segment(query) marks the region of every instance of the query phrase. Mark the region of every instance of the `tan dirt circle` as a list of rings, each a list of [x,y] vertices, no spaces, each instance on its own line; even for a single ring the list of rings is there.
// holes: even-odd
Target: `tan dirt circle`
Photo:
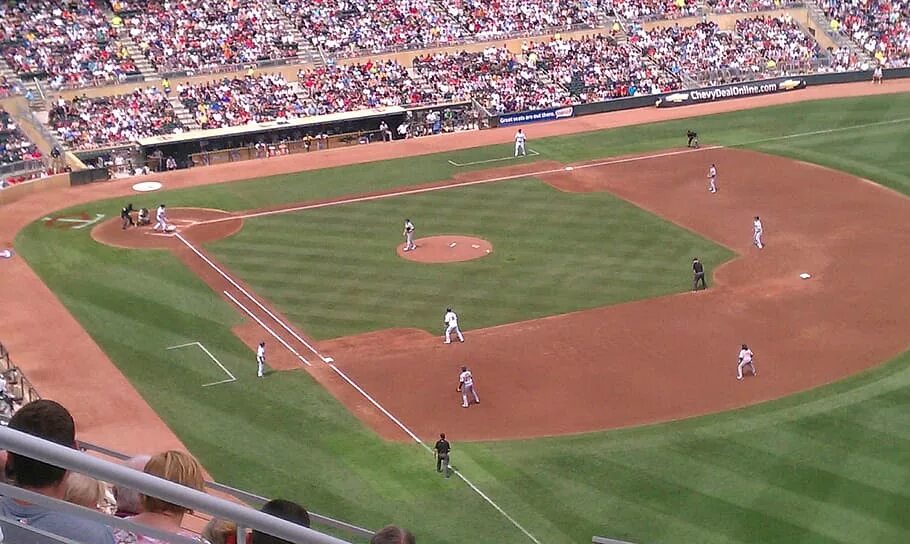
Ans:
[[[481,238],[461,235],[443,235],[420,238],[415,241],[417,250],[404,251],[404,244],[400,244],[397,248],[398,255],[405,259],[422,263],[441,263],[460,262],[482,258],[492,253],[493,247],[491,243]]]
[[[172,233],[157,233],[153,231],[155,210],[151,210],[152,216],[152,225],[122,228],[122,221],[118,215],[98,225],[92,229],[91,235],[97,242],[116,247],[134,249],[169,249],[179,246],[179,242]],[[199,222],[230,217],[231,213],[220,210],[203,208],[170,208],[168,212],[168,218],[177,228],[176,232],[183,234],[191,233],[195,243],[206,243],[222,239],[237,233],[243,227],[243,219],[239,219],[207,224],[198,224]],[[133,213],[134,221],[137,214]]]

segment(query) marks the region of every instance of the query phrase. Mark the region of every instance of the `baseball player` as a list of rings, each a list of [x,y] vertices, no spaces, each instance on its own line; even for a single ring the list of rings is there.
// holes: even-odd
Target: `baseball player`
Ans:
[[[466,366],[462,366],[457,389],[462,395],[463,402],[462,407],[465,408],[469,408],[469,393],[473,398],[476,405],[480,403],[474,384],[472,373]]]
[[[516,133],[514,138],[515,142],[515,157],[518,157],[520,153],[522,156],[526,156],[526,152],[525,147],[526,136],[522,129],[518,129],[517,133]]]
[[[408,251],[416,249],[416,245],[413,240],[413,236],[415,227],[414,226],[410,219],[405,219],[403,235],[404,235],[406,239],[406,243],[404,251]]]
[[[451,447],[449,442],[447,441],[445,433],[440,433],[440,439],[435,443],[434,448],[436,455],[436,471],[442,473],[444,468],[446,478],[450,478],[450,463],[449,465]]]
[[[755,216],[753,222],[753,244],[756,245],[759,249],[763,249],[762,235],[763,237],[763,226],[759,216]]]
[[[444,316],[445,338],[444,344],[450,344],[451,340],[450,333],[455,332],[460,342],[464,342],[464,338],[459,328],[457,315],[451,308],[447,308]]]
[[[257,348],[257,353],[256,357],[257,361],[257,377],[261,378],[264,376],[265,354],[266,349],[265,346],[265,342],[260,342]]]
[[[712,193],[716,193],[717,191],[716,181],[717,175],[716,165],[712,163],[709,169],[708,176],[709,182],[709,186],[708,190]]]
[[[167,232],[169,224],[168,225],[167,217],[166,208],[164,204],[160,204],[156,211],[156,223],[153,228],[154,231],[158,231],[160,226],[162,232]]]
[[[738,357],[737,376],[737,380],[743,380],[743,369],[746,365],[750,367],[753,376],[757,375],[756,369],[753,361],[754,355],[752,351],[746,344],[742,344]]]
[[[122,225],[122,229],[125,230],[130,226],[135,226],[135,223],[132,217],[132,213],[134,210],[132,203],[131,203],[121,209],[121,214],[120,214]]]
[[[696,132],[691,130],[687,130],[687,147],[691,147],[698,148],[699,146],[698,137]]]
[[[697,289],[700,283],[703,289],[707,289],[705,277],[705,273],[703,265],[698,258],[694,258],[692,263],[693,275],[693,291],[699,290]]]
[[[873,78],[872,80],[873,84],[883,84],[883,72],[881,63],[874,68],[873,74]]]

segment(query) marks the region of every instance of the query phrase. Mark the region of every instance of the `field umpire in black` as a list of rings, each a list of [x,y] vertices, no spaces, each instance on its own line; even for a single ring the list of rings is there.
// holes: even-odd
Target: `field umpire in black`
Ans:
[[[436,455],[436,468],[437,472],[443,472],[443,467],[445,470],[445,476],[446,478],[450,477],[449,455],[451,448],[449,443],[446,439],[445,433],[440,433],[440,439],[435,443],[434,448]]]
[[[698,258],[694,258],[693,261],[692,267],[694,275],[693,282],[693,291],[698,290],[699,283],[701,283],[703,290],[707,288],[705,277],[704,267]]]
[[[134,210],[133,206],[131,203],[121,209],[122,229],[126,230],[128,226],[136,226],[132,217],[132,213]]]
[[[689,129],[686,134],[688,140],[687,147],[691,147],[698,148],[699,146],[698,137],[696,132]]]

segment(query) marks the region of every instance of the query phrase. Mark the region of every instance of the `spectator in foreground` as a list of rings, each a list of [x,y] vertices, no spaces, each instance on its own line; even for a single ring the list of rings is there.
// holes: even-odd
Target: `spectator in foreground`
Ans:
[[[0,501],[0,516],[19,520],[32,527],[87,544],[111,544],[115,542],[110,528],[95,522],[4,496]],[[59,403],[44,398],[27,404],[14,414],[8,424],[9,428],[35,436],[75,450],[75,423],[69,412]],[[63,499],[66,489],[67,470],[11,452],[8,452],[6,470],[16,486],[55,499]]]
[[[136,490],[118,485],[113,485],[113,491],[117,506],[116,516],[121,517],[129,517],[134,516],[142,512],[141,499],[140,493]],[[139,455],[131,458],[125,461],[124,466],[137,470],[142,471],[151,458],[149,455]]]
[[[67,476],[66,483],[66,491],[62,500],[87,508],[107,513],[109,514],[107,500],[109,492],[109,485],[84,474],[72,472]]]
[[[275,499],[266,503],[261,509],[262,512],[304,527],[310,528],[310,520],[308,512],[301,506],[295,502],[281,499]],[[253,530],[251,538],[251,544],[292,544],[285,540]]]
[[[392,525],[388,525],[373,535],[369,544],[416,544],[416,540],[413,534],[406,529]]]
[[[144,467],[144,472],[199,491],[204,491],[204,479],[202,467],[195,458],[184,452],[172,450],[153,456]],[[138,524],[173,533],[190,538],[199,538],[196,534],[182,529],[183,518],[190,509],[153,497],[141,494],[141,502],[142,512],[128,519]],[[114,529],[114,536],[117,544],[163,544],[162,541],[120,529]]]

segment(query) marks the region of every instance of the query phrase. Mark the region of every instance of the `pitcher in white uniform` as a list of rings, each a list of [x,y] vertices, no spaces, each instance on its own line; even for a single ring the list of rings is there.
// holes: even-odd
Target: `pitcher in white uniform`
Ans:
[[[414,242],[413,237],[415,228],[413,224],[410,219],[405,219],[403,235],[406,237],[406,242],[405,246],[404,251],[410,251],[416,249],[416,245]]]
[[[518,130],[514,137],[515,141],[515,157],[518,157],[520,153],[522,156],[526,156],[526,152],[525,147],[526,136],[522,129],[518,129]]]
[[[479,397],[475,388],[472,374],[466,366],[462,366],[459,378],[459,384],[457,388],[457,392],[461,392],[463,401],[462,408],[469,408],[469,396],[473,397],[475,404],[479,404]]]
[[[460,342],[464,342],[464,338],[459,328],[457,315],[451,308],[447,308],[444,318],[445,334],[445,344],[450,344],[451,340],[450,333],[455,332]]]
[[[737,380],[743,380],[743,371],[744,367],[749,366],[753,376],[757,375],[756,369],[753,361],[754,355],[753,353],[746,344],[742,344],[738,357]]]
[[[762,239],[763,233],[763,226],[759,216],[755,216],[753,222],[753,244],[757,246],[760,249],[764,248]]]

